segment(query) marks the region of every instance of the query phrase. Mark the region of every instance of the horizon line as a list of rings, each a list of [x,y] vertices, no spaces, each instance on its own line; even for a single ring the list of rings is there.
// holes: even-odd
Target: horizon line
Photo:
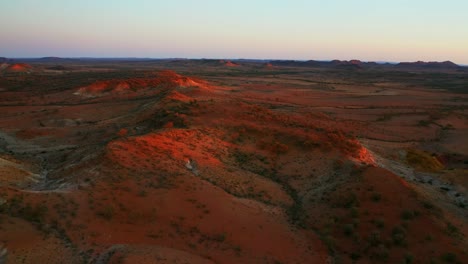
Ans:
[[[336,60],[341,61],[351,61],[356,60],[365,63],[373,63],[383,64],[388,63],[390,64],[407,63],[423,62],[428,63],[434,62],[437,63],[450,62],[455,64],[459,66],[468,66],[468,64],[462,64],[456,63],[450,60],[443,60],[439,61],[431,60],[426,61],[422,60],[408,61],[397,61],[375,60],[345,59],[305,59],[274,59],[242,58],[238,58],[202,57],[127,57],[123,56],[107,57],[97,57],[85,56],[69,57],[49,56],[27,57],[6,57],[0,56],[7,59],[44,59],[48,58],[67,59],[128,59],[151,60],[165,60],[169,59],[178,60],[234,60],[232,61],[239,60],[264,61],[290,61],[305,62],[310,61],[327,62],[331,62]]]

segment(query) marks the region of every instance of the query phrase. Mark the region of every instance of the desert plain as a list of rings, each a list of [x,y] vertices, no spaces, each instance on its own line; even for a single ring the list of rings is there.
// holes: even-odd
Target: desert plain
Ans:
[[[449,62],[382,64],[353,61],[290,61],[151,59],[69,59],[49,57],[40,59],[0,60],[0,252],[5,263],[389,263],[468,263],[468,258],[468,69]]]

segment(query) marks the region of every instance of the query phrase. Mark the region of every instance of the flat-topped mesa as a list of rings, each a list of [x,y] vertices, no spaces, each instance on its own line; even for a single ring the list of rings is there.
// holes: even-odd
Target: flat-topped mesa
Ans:
[[[331,61],[331,65],[337,68],[348,69],[359,69],[363,68],[364,64],[362,61],[353,59],[355,60],[345,61],[347,60],[340,61],[342,60],[335,60]]]
[[[80,95],[95,95],[107,93],[120,93],[135,92],[139,90],[151,88],[162,87],[175,88],[180,87],[184,88],[189,87],[206,87],[207,83],[206,81],[196,78],[182,76],[172,71],[167,70],[157,73],[156,78],[137,78],[118,80],[113,79],[109,80],[97,81],[87,86],[79,88],[75,94]]]
[[[359,65],[363,63],[363,62],[359,60],[354,59],[352,60],[348,60],[350,61],[344,60],[332,60],[331,63],[336,65],[349,64]]]

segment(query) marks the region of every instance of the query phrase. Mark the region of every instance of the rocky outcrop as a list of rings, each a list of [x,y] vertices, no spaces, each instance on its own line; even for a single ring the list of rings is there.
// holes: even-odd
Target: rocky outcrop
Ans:
[[[0,264],[6,264],[7,262],[7,258],[8,252],[6,248],[2,245],[0,245]]]

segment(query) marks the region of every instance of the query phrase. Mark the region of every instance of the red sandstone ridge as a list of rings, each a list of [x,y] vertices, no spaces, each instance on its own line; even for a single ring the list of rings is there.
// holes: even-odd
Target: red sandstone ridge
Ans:
[[[6,69],[7,71],[14,72],[25,72],[31,70],[32,70],[33,67],[31,65],[24,63],[14,63],[16,64],[9,65]]]
[[[224,66],[231,67],[236,67],[240,65],[235,63],[234,63],[230,61],[226,61],[224,64]]]
[[[181,87],[205,87],[207,84],[207,82],[201,79],[193,77],[188,77],[180,75],[173,71],[167,70],[159,72],[156,79],[157,79],[170,86]]]
[[[87,86],[79,88],[75,94],[82,95],[94,95],[106,93],[118,93],[135,92],[142,89],[160,87],[162,86],[170,88],[181,87],[206,87],[207,83],[203,80],[195,78],[191,78],[180,75],[172,71],[160,71],[156,76],[156,78],[136,78],[121,80],[115,80],[97,81]]]

